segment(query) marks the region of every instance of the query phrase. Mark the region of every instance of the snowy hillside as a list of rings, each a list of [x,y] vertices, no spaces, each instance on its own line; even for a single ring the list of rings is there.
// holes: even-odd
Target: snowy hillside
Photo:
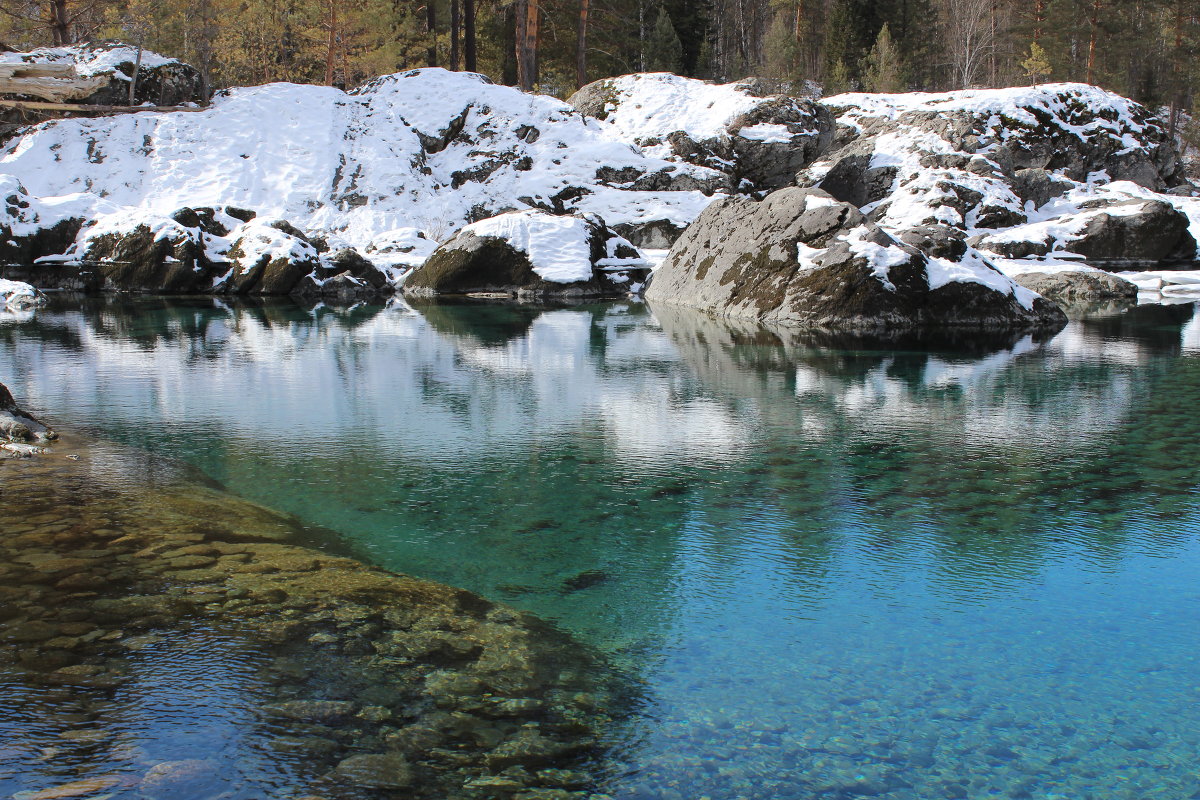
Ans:
[[[34,224],[47,228],[64,215],[123,220],[123,224],[165,218],[181,208],[231,206],[251,210],[261,217],[282,219],[337,246],[352,246],[365,253],[388,253],[417,264],[435,243],[470,222],[515,209],[538,207],[561,213],[596,212],[612,225],[665,221],[682,228],[711,200],[700,191],[639,191],[628,188],[641,176],[657,175],[661,184],[684,178],[694,186],[717,176],[710,170],[646,156],[558,100],[492,84],[473,74],[427,69],[381,78],[350,94],[328,87],[277,84],[232,90],[215,98],[211,108],[194,114],[156,113],[59,121],[40,125],[0,153],[0,171],[19,181],[38,208]]]

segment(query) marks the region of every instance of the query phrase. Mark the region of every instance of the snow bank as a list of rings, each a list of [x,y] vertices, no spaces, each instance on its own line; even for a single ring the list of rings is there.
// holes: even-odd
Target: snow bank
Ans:
[[[216,97],[210,109],[190,114],[152,113],[90,119],[68,119],[39,125],[0,152],[0,173],[10,175],[49,208],[60,197],[84,198],[91,208],[81,209],[78,198],[65,213],[93,216],[112,210],[168,216],[181,207],[232,205],[252,209],[262,217],[286,219],[306,232],[327,237],[332,245],[381,250],[402,231],[442,240],[471,220],[519,207],[541,207],[562,213],[602,211],[609,224],[653,218],[689,223],[710,200],[698,191],[662,192],[625,199],[626,189],[607,185],[596,176],[599,169],[707,177],[711,171],[647,156],[558,100],[492,84],[480,76],[424,68],[379,79],[349,94],[329,87],[276,84],[231,90]],[[48,209],[40,224],[54,221]]]
[[[668,73],[643,73],[608,79],[603,83],[612,91],[602,119],[623,139],[634,142],[662,138],[675,131],[682,131],[696,142],[727,136],[729,123],[762,104],[764,99],[750,95],[744,86],[737,83],[713,84]]]

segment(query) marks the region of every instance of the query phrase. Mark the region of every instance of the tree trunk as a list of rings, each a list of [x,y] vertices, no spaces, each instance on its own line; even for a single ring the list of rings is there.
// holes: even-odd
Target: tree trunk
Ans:
[[[50,22],[53,44],[58,46],[73,44],[73,37],[71,31],[71,22],[67,6],[67,0],[52,0],[49,7],[50,17]]]
[[[1039,43],[1043,35],[1043,27],[1045,20],[1045,12],[1046,0],[1035,0],[1034,7],[1034,20],[1033,41]]]
[[[130,82],[128,98],[128,106],[135,106],[136,92],[142,59],[144,35],[139,35],[139,39],[136,54],[132,78]]]
[[[638,18],[638,72],[645,72],[647,63],[645,50],[646,34],[646,24],[645,19],[646,13],[645,0],[638,0],[637,12]]]
[[[450,69],[453,71],[459,71],[460,55],[459,43],[460,35],[460,11],[459,0],[451,0],[450,13],[450,33],[451,37],[450,48]]]
[[[337,0],[329,0],[329,14],[326,56],[325,85],[333,86],[334,81],[334,67],[336,60],[337,28],[338,23],[337,16]]]
[[[538,0],[520,0],[517,9],[516,53],[518,86],[525,91],[532,91],[537,82],[537,51],[539,16]]]
[[[1101,0],[1091,0],[1090,10],[1089,25],[1090,30],[1089,39],[1087,65],[1086,83],[1093,84],[1094,80],[1096,54],[1098,34],[1099,16],[1102,3]]]
[[[463,29],[464,63],[466,71],[477,72],[477,48],[475,26],[475,0],[463,0]]]
[[[427,66],[432,67],[438,66],[437,57],[436,26],[437,28],[435,0],[427,0],[426,7],[426,15],[427,31],[429,38],[429,42],[427,50]]]
[[[587,84],[587,30],[589,7],[589,0],[579,0],[579,10],[576,53],[576,77],[577,89]]]
[[[1174,139],[1177,132],[1180,113],[1182,106],[1184,87],[1181,80],[1181,62],[1183,58],[1185,7],[1185,0],[1175,0],[1174,39],[1174,50],[1171,69],[1172,73],[1171,102],[1169,125],[1170,136]]]

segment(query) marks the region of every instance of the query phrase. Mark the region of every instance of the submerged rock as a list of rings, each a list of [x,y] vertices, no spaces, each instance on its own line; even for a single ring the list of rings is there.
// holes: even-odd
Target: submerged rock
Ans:
[[[650,267],[631,244],[610,230],[597,216],[563,217],[537,211],[507,213],[466,227],[437,249],[404,283],[404,293],[417,296],[441,294],[493,294],[523,298],[546,297],[620,297],[642,286]]]
[[[1059,329],[1067,322],[1059,308],[1012,282],[972,250],[957,259],[928,257],[869,222],[852,204],[839,202],[820,190],[791,188],[774,192],[760,202],[740,197],[713,204],[673,247],[646,294],[650,301],[690,306],[721,315],[831,330],[874,332],[943,327],[990,329]]]
[[[229,741],[195,745],[187,759],[150,766],[136,792],[148,797],[247,795],[288,772],[294,795],[360,798],[391,788],[417,800],[459,797],[463,786],[523,763],[553,770],[535,781],[546,792],[558,792],[591,784],[580,772],[603,725],[610,683],[602,664],[577,642],[533,618],[465,591],[387,572],[298,543],[313,534],[290,518],[187,479],[175,465],[156,463],[152,491],[130,475],[144,475],[146,457],[110,445],[67,438],[74,461],[53,453],[35,462],[0,461],[0,484],[23,504],[0,542],[0,643],[0,669],[11,676],[7,696],[34,702],[48,686],[85,700],[96,715],[138,712],[112,709],[112,689],[173,699],[171,647],[185,647],[184,670],[209,646],[230,654],[231,663],[260,664],[251,683],[241,683],[261,704],[258,713],[245,713],[245,693],[197,697],[213,715],[233,714],[239,746],[275,753],[268,775],[252,775],[255,758],[229,752]],[[154,649],[159,666],[149,675],[131,667],[131,651]],[[72,743],[108,742],[112,733],[80,731]],[[322,548],[337,541],[325,531]],[[225,769],[234,757],[240,769]]]

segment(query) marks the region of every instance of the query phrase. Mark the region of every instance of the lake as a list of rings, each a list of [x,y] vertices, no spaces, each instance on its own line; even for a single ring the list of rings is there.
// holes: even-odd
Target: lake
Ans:
[[[631,690],[606,739],[599,790],[620,800],[776,800],[780,798],[993,798],[1173,800],[1200,796],[1200,320],[1192,305],[1150,306],[1075,321],[1053,338],[875,344],[732,325],[692,312],[631,302],[561,307],[448,304],[305,308],[287,301],[235,304],[216,299],[62,299],[33,314],[0,316],[0,375],[23,406],[56,425],[195,470],[236,494],[330,532],[329,548],[380,567],[462,587],[546,619],[600,656]]]

